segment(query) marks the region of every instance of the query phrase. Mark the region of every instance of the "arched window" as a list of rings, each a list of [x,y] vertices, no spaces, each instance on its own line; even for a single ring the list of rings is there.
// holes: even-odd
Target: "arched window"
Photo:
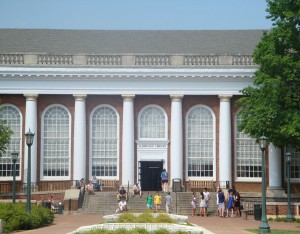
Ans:
[[[5,180],[13,176],[13,166],[11,153],[15,151],[15,152],[19,153],[18,158],[16,164],[16,176],[19,180],[20,176],[21,160],[21,144],[22,122],[21,115],[19,109],[18,110],[16,106],[6,104],[0,106],[0,120],[5,121],[6,123],[10,128],[13,132],[7,150],[2,156],[0,159],[0,180]]]
[[[41,166],[42,178],[46,179],[50,177],[52,180],[54,176],[62,179],[70,176],[70,141],[71,137],[70,124],[70,114],[64,106],[58,105],[53,105],[44,111],[42,119],[43,126],[42,131],[42,139]]]
[[[146,107],[142,109],[139,115],[139,139],[146,140],[163,140],[167,139],[167,118],[166,114],[161,107],[152,105]]]
[[[235,158],[236,172],[236,176],[237,180],[246,180],[253,181],[260,180],[262,168],[261,167],[262,161],[261,154],[261,150],[259,146],[254,139],[250,136],[238,130],[238,125],[242,118],[238,115],[236,115],[235,120]]]
[[[187,177],[213,177],[214,175],[215,141],[215,122],[214,117],[211,110],[204,106],[194,106],[187,114],[186,121],[186,141]]]
[[[90,163],[91,168],[90,172],[93,174],[89,176],[110,177],[117,177],[118,175],[119,141],[119,117],[115,109],[107,105],[101,105],[94,110],[91,115],[90,134],[90,138],[91,150],[90,154],[91,164]]]

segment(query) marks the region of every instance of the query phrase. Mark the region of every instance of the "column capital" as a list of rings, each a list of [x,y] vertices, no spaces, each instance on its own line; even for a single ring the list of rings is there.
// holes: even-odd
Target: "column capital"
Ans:
[[[121,95],[123,99],[123,101],[134,101],[132,100],[136,97],[135,96],[134,94],[123,94],[125,95]]]
[[[37,94],[24,94],[25,98],[26,96],[26,101],[36,101],[39,95]]]
[[[170,95],[171,100],[174,102],[181,102],[183,97],[184,97],[184,95],[178,94],[173,94],[175,95]]]
[[[225,102],[230,102],[230,100],[232,97],[232,95],[220,95],[218,96],[220,100],[220,101]]]
[[[84,101],[86,99],[87,95],[85,94],[73,94],[73,96],[75,99],[75,101]]]

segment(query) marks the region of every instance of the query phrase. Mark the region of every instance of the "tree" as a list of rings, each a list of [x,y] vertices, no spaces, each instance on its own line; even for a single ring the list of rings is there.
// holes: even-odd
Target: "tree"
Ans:
[[[7,126],[5,121],[1,120],[0,121],[0,157],[6,152],[8,144],[9,144],[10,140],[10,138],[13,133],[9,127],[10,126]]]
[[[244,96],[236,102],[242,107],[239,113],[242,120],[238,128],[254,138],[258,138],[263,134],[268,137],[273,144],[279,147],[290,145],[294,147],[300,146],[300,46],[300,0],[267,0],[269,16],[266,17],[273,21],[273,28],[269,31],[265,32],[260,43],[256,47],[253,55],[255,63],[259,65],[259,69],[255,74],[254,82],[253,86],[247,87],[241,91]]]

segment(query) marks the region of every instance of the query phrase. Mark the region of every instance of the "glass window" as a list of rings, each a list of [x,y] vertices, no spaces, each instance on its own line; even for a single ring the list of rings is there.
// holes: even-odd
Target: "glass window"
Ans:
[[[235,148],[236,170],[236,175],[238,179],[246,179],[246,178],[250,180],[256,178],[261,178],[262,174],[262,153],[258,143],[251,137],[249,135],[242,132],[238,131],[238,125],[241,120],[240,116],[236,114],[235,133]]]
[[[68,111],[64,107],[60,106],[52,106],[46,110],[43,116],[42,146],[42,177],[70,177],[70,141],[71,137],[70,126],[70,117]]]
[[[292,158],[290,166],[290,172],[291,170],[290,178],[291,180],[295,180],[299,181],[300,179],[300,150],[299,148],[295,148],[288,146],[285,151],[286,152],[290,152],[292,154]],[[287,171],[285,168],[286,174],[285,172],[286,178],[288,178]]]
[[[118,150],[119,134],[119,120],[118,116],[116,112],[112,107],[108,106],[101,106],[94,110],[91,116],[91,161],[92,169],[91,171],[92,175],[103,177],[117,177],[118,171],[118,160],[119,154]]]
[[[0,178],[3,179],[14,176],[13,175],[13,166],[11,154],[14,151],[19,153],[17,161],[15,165],[16,165],[16,177],[20,177],[20,171],[21,165],[20,161],[21,155],[21,143],[22,123],[20,111],[14,106],[12,105],[3,105],[1,106],[0,107],[0,120],[5,121],[6,121],[6,125],[8,125],[13,132],[7,150],[2,156],[0,159]]]
[[[145,108],[141,111],[141,112],[139,116],[139,133],[140,139],[151,139],[155,140],[160,139],[166,139],[167,133],[167,127],[166,120],[167,120],[165,112],[160,108],[156,106],[150,106]]]
[[[211,112],[208,108],[201,106],[196,106],[189,111],[187,115],[186,122],[186,135],[187,169],[188,177],[213,177],[214,173],[214,134],[214,120],[213,116]]]

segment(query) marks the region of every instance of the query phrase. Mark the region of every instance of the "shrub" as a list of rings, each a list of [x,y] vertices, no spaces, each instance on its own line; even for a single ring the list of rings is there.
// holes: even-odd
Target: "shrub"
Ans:
[[[127,213],[129,212],[121,214],[118,218],[118,222],[121,223],[134,223],[136,221],[136,217],[131,213]]]
[[[3,228],[3,232],[6,233],[11,232],[17,230],[27,230],[43,226],[52,223],[54,218],[54,214],[48,209],[44,207],[36,206],[31,206],[31,216],[27,215],[25,204],[1,203],[0,206],[0,219],[4,220]]]
[[[155,223],[176,223],[176,221],[169,217],[169,216],[165,214],[161,214],[155,218]]]

